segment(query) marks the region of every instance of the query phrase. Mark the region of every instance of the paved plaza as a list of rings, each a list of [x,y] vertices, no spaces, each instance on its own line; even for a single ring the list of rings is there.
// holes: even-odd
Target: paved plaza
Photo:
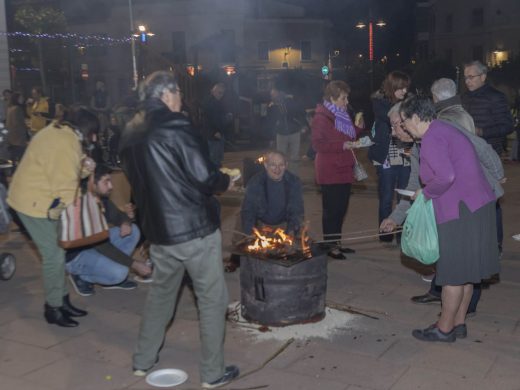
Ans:
[[[295,332],[296,340],[260,370],[223,388],[228,389],[323,390],[414,389],[475,389],[520,390],[520,243],[511,239],[512,234],[520,233],[520,164],[508,163],[505,167],[508,180],[503,201],[505,239],[500,283],[483,292],[476,316],[468,320],[468,338],[449,344],[419,342],[411,336],[411,329],[427,326],[436,321],[440,305],[417,305],[410,302],[410,296],[425,293],[430,285],[422,280],[419,272],[429,273],[413,260],[403,257],[397,247],[380,244],[376,237],[347,243],[358,251],[345,261],[329,260],[327,300],[369,315],[344,314],[350,319],[323,337],[300,338]],[[144,379],[133,376],[131,360],[148,286],[143,284],[131,291],[96,289],[96,295],[81,298],[71,289],[72,302],[90,311],[77,328],[62,328],[47,324],[43,318],[43,289],[40,263],[33,244],[20,233],[12,232],[0,239],[2,251],[11,251],[17,257],[17,272],[11,281],[0,281],[0,390],[70,390],[151,389]],[[198,365],[199,343],[197,314],[190,288],[184,287],[174,321],[168,332],[157,368],[179,368],[189,373],[188,381],[176,389],[199,389]],[[242,325],[228,324],[225,348],[227,362],[237,364],[243,373],[258,368],[292,337],[289,330],[286,338],[257,337],[255,330]],[[364,232],[377,227],[377,195],[374,170],[364,160],[371,178],[365,183],[354,187],[343,232]],[[321,236],[321,198],[313,179],[313,162],[302,161],[298,170],[304,182],[306,215],[314,238]],[[229,254],[231,234],[243,194],[238,191],[221,196],[225,254]],[[242,168],[242,158],[256,156],[260,152],[235,152],[226,154],[225,166]],[[231,301],[240,301],[239,272],[226,274]]]

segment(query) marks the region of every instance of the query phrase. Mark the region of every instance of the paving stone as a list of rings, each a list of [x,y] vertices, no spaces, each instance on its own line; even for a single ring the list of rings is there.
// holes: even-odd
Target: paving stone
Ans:
[[[489,389],[497,389],[489,382],[471,376],[467,376],[450,372],[440,371],[418,367],[412,367],[390,388],[393,390],[417,390],[415,389],[426,390],[453,389],[462,390]]]
[[[129,365],[125,368],[119,367],[112,364],[97,362],[87,359],[82,359],[74,357],[59,360],[41,369],[35,371],[25,376],[27,380],[39,385],[41,384],[55,390],[88,390],[92,389],[101,390],[109,390],[124,389],[140,380],[134,376]]]
[[[64,357],[63,353],[56,351],[50,351],[43,348],[22,344],[6,340],[2,340],[1,343],[2,346],[0,352],[0,373],[10,376],[19,377],[50,364]],[[4,389],[3,384],[0,387]]]
[[[67,328],[62,328],[55,325],[48,325],[42,317],[41,319],[21,318],[0,326],[0,338],[8,340],[18,342],[22,344],[35,346],[43,348],[48,348],[63,342],[73,337],[77,337],[90,329],[85,327]]]
[[[38,384],[28,381],[23,378],[15,378],[8,376],[0,374],[0,385],[2,389],[11,390],[53,390],[57,390],[53,388],[45,386],[42,383]]]
[[[347,350],[343,351],[328,351],[323,349],[311,358],[300,360],[289,366],[286,370],[292,372],[313,376],[319,375],[322,378],[334,380],[343,380],[345,384],[353,384],[370,387],[376,389],[389,389],[401,376],[408,368],[408,366],[369,357],[353,353]]]

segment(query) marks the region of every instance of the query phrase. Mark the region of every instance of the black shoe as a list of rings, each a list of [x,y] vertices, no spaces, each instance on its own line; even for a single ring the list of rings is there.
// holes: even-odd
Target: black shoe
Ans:
[[[220,378],[212,382],[203,382],[202,384],[202,388],[205,389],[210,389],[220,387],[230,382],[234,379],[238,377],[240,372],[237,366],[231,365],[233,366],[226,366],[224,375]]]
[[[498,274],[493,274],[487,279],[483,279],[481,283],[481,288],[484,289],[489,289],[490,285],[496,284],[500,282],[500,275]]]
[[[95,291],[94,290],[93,284],[87,282],[82,279],[77,275],[69,274],[69,280],[70,280],[73,287],[77,294],[83,296],[89,296],[93,295]]]
[[[341,247],[340,246],[339,251],[346,254],[353,254],[357,252],[353,249],[346,247]]]
[[[88,313],[87,311],[80,309],[76,307],[71,304],[69,294],[68,294],[63,297],[63,301],[62,312],[64,312],[67,316],[72,317],[82,317],[87,315]]]
[[[420,304],[441,303],[441,298],[433,295],[429,293],[425,293],[427,294],[412,297],[411,300],[414,303]]]
[[[79,323],[71,318],[64,312],[62,307],[53,307],[45,303],[44,310],[44,316],[46,320],[49,324],[55,324],[62,327],[75,327],[79,325]]]
[[[437,326],[436,324],[422,330],[418,329],[413,330],[412,335],[419,340],[423,341],[434,342],[447,342],[451,343],[456,341],[456,335],[454,329],[447,333],[442,332]]]
[[[453,330],[457,339],[463,339],[467,337],[467,328],[466,324],[459,324],[454,327]]]
[[[334,249],[330,251],[326,254],[330,257],[337,260],[345,260],[348,258],[342,253],[338,249]]]

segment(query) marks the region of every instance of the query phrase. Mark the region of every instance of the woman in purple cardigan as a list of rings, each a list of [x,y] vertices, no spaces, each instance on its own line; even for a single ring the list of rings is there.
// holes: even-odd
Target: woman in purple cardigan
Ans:
[[[469,139],[462,133],[447,123],[435,120],[435,109],[432,101],[424,97],[412,97],[402,103],[400,113],[404,126],[414,137],[423,139],[420,154],[420,178],[423,186],[422,192],[426,199],[432,199],[438,231],[440,256],[436,264],[437,284],[442,286],[442,309],[440,318],[437,323],[425,329],[415,329],[412,336],[424,341],[434,341],[453,342],[458,338],[467,337],[465,318],[474,284],[498,272],[498,248],[496,232],[495,205],[496,198],[482,171],[477,155]]]

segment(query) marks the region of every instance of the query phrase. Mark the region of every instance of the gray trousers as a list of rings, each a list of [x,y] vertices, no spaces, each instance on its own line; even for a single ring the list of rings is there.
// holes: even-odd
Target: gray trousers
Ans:
[[[228,294],[223,271],[221,245],[221,233],[219,229],[205,237],[174,245],[152,245],[150,249],[151,258],[154,265],[153,278],[147,298],[142,319],[137,346],[133,358],[133,366],[137,369],[147,369],[153,366],[165,337],[166,328],[174,313],[179,289],[186,269],[191,278],[198,305],[201,346],[200,372],[201,382],[211,382],[220,378],[224,373],[224,363],[223,350],[225,330],[225,318],[228,302]]]
[[[63,297],[68,293],[65,278],[65,252],[62,248],[58,246],[58,235],[57,231],[58,225],[57,221],[41,218],[32,217],[19,212],[17,212],[18,216],[29,233],[39,252],[42,258],[42,267],[45,296],[45,300],[48,305],[56,307],[62,306],[63,302]]]
[[[299,131],[289,135],[284,135],[276,134],[276,149],[281,152],[285,154],[287,158],[291,161],[295,161],[299,160],[300,144],[301,135]]]
[[[300,155],[299,157],[300,150],[301,136],[300,132],[296,132],[289,135],[284,135],[276,134],[276,149],[281,152],[285,155],[289,162],[289,170],[293,173],[297,175],[299,174],[299,163]]]

